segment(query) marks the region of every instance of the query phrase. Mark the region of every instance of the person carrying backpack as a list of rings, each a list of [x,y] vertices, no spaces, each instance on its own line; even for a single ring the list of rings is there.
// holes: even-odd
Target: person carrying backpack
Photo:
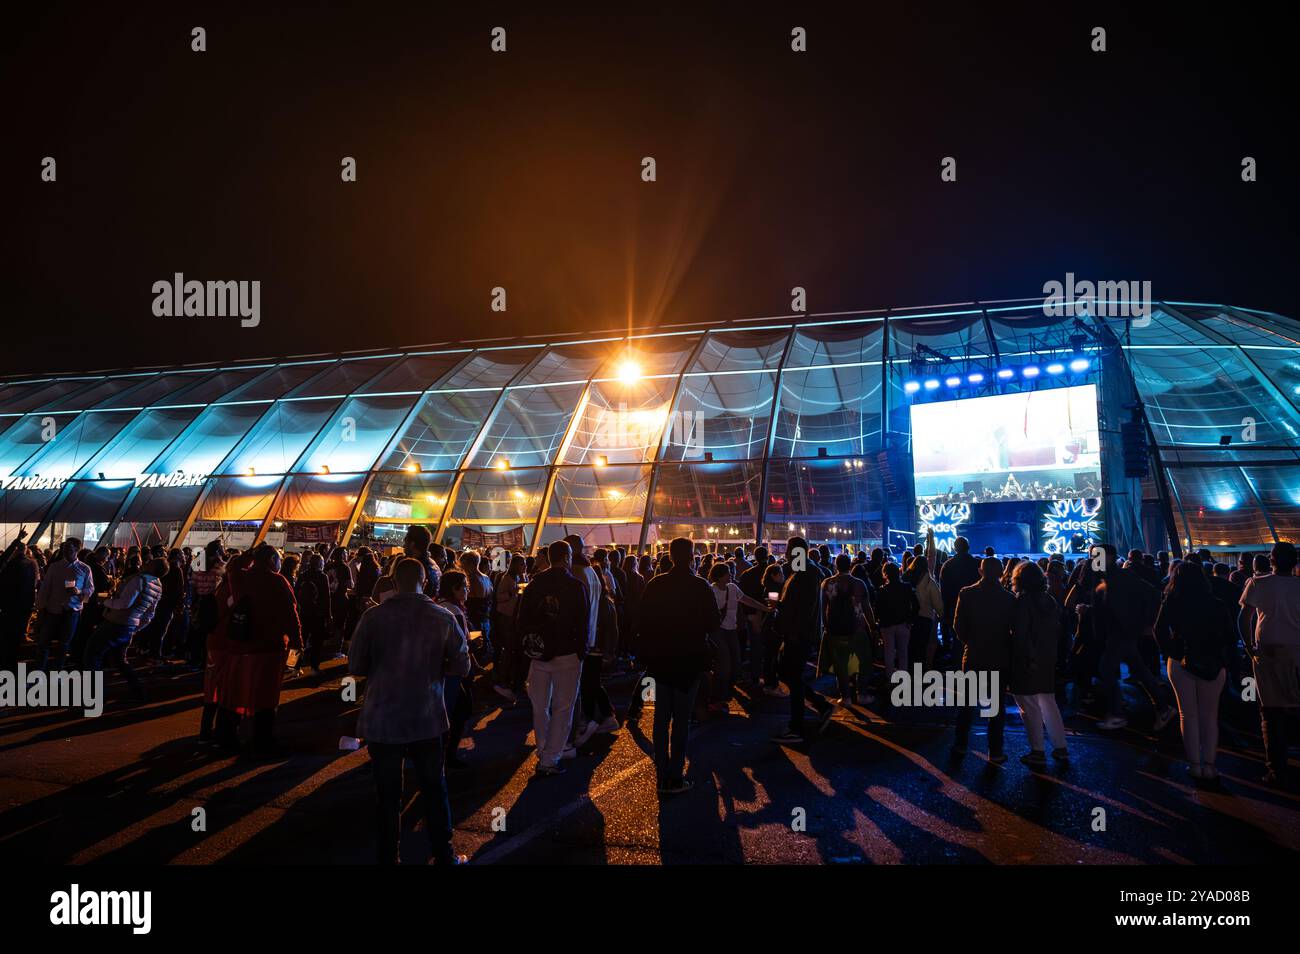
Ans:
[[[863,685],[872,668],[872,647],[868,631],[875,628],[875,619],[871,607],[867,584],[852,574],[852,559],[842,552],[835,559],[836,574],[822,582],[822,603],[825,615],[824,624],[832,668],[838,683],[841,701],[847,698],[856,705],[860,691],[865,692]],[[868,694],[865,702],[875,701]]]
[[[519,598],[517,623],[519,649],[529,660],[528,693],[533,706],[534,728],[538,757],[536,774],[543,777],[563,774],[560,759],[576,757],[576,749],[566,744],[571,729],[583,657],[586,653],[589,618],[589,606],[586,589],[572,573],[572,551],[567,542],[554,541],[548,548],[549,566],[533,578]]]

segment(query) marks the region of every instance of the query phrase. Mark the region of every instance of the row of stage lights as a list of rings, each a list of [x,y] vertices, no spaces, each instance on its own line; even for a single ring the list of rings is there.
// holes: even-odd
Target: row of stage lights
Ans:
[[[1055,361],[1042,366],[1035,364],[1026,365],[1019,368],[1001,368],[993,376],[996,381],[1009,381],[1018,377],[1024,380],[1033,380],[1043,375],[1058,376],[1069,372],[1078,374],[1088,371],[1091,366],[1090,358],[1078,357],[1067,362]],[[987,375],[980,371],[974,371],[963,376],[954,374],[944,377],[932,377],[907,380],[902,387],[907,394],[914,394],[923,390],[928,392],[938,390],[942,385],[952,390],[966,385],[977,386],[984,384],[988,379]]]

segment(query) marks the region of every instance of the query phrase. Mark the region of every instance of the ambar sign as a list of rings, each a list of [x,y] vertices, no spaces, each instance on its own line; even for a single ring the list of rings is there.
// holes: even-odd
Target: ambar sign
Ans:
[[[169,474],[150,474],[137,476],[135,480],[136,486],[141,488],[160,487],[176,487],[197,486],[203,484],[207,480],[208,474],[194,474],[177,471]]]
[[[208,474],[192,474],[179,471],[165,474],[139,474],[134,479],[135,486],[140,488],[200,486],[207,480]],[[0,480],[0,490],[61,490],[67,482],[69,478],[32,476],[8,476]]]

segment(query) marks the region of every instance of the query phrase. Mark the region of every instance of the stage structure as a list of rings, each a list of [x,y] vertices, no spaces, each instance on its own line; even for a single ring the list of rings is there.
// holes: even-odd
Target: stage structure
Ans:
[[[970,537],[998,536],[1004,549],[1075,549],[1095,538],[1150,549],[1258,547],[1300,535],[1300,323],[1275,314],[1221,305],[1159,302],[1131,317],[1048,313],[1039,299],[926,308],[802,315],[487,342],[456,341],[409,349],[95,373],[21,375],[0,380],[0,519],[6,544],[25,523],[43,543],[75,535],[90,543],[202,543],[220,534],[237,546],[264,539],[296,549],[321,541],[394,543],[410,524],[425,524],[446,544],[529,549],[571,532],[595,544],[647,545],[680,534],[720,547],[803,534],[814,541],[859,546],[923,538],[922,520],[965,523]]]

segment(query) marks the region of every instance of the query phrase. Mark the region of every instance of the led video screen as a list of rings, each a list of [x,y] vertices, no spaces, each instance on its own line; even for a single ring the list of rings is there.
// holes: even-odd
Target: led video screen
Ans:
[[[934,503],[985,503],[1009,500],[1061,500],[1101,496],[1100,452],[1095,385],[1086,385],[919,404],[911,406],[912,447],[916,500]]]

